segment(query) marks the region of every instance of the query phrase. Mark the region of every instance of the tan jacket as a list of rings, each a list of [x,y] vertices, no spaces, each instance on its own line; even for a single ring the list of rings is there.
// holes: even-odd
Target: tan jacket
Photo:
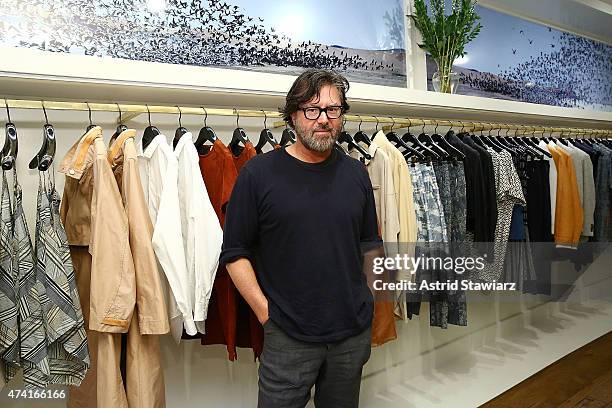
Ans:
[[[393,166],[389,157],[375,142],[368,146],[363,143],[359,143],[371,156],[370,160],[364,159],[362,160],[365,165],[368,172],[373,189],[378,219],[382,237],[385,244],[397,243],[399,237],[400,227],[398,215],[396,194],[393,177]],[[352,158],[361,159],[360,153],[354,148],[350,153]],[[395,255],[387,253],[388,258]],[[392,246],[387,245],[386,249],[392,248]]]
[[[158,335],[144,335],[168,333],[169,326],[161,288],[160,278],[152,249],[151,238],[152,229],[139,178],[135,147],[133,141],[134,131],[123,132],[108,153],[102,139],[102,130],[97,127],[89,131],[72,147],[62,163],[60,171],[67,175],[61,213],[70,245],[83,311],[90,328],[87,333],[92,365],[80,387],[71,387],[67,404],[68,408],[143,407],[161,408],[165,406],[163,371],[161,366]],[[121,371],[121,350],[125,350],[125,378]],[[122,345],[122,332],[127,332],[127,346]]]
[[[399,243],[416,243],[417,229],[416,214],[414,204],[413,190],[411,178],[406,160],[400,151],[390,142],[386,138],[385,134],[380,130],[375,136],[372,143],[377,145],[381,150],[385,152],[392,162],[393,176],[393,181],[395,189],[400,229],[398,239]]]
[[[164,334],[169,332],[169,324],[166,306],[164,301],[165,297],[161,279],[152,245],[153,228],[141,183],[137,154],[137,150],[134,139],[137,131],[129,129],[120,134],[109,148],[108,159],[111,164],[122,198],[124,208],[128,218],[129,242],[133,259],[132,273],[135,274],[137,314],[140,335],[157,334]]]
[[[406,160],[402,154],[392,143],[388,141],[382,129],[375,136],[372,141],[372,144],[376,144],[381,150],[385,152],[391,161],[393,174],[393,182],[395,189],[398,217],[400,228],[398,236],[399,247],[398,248],[398,253],[405,254],[410,257],[414,257],[415,252],[415,244],[417,236],[417,225],[412,182],[408,167]],[[395,313],[405,321],[407,318],[406,304],[403,292],[399,292],[395,309]],[[409,269],[401,269],[397,271],[397,281],[401,280],[414,281],[414,272]]]
[[[365,165],[368,172],[373,189],[380,232],[385,244],[385,256],[394,257],[397,253],[397,244],[400,228],[398,216],[396,194],[393,182],[393,168],[391,159],[375,142],[368,146],[360,141],[360,145],[372,156],[370,160],[361,157],[360,153],[354,148],[350,153],[351,157],[361,160]],[[394,314],[395,302],[376,299],[374,307],[374,314],[372,324],[372,346],[378,346],[397,338]]]
[[[89,294],[90,302],[88,310],[83,310],[84,315],[90,329],[101,332],[124,333],[128,331],[136,300],[136,285],[132,257],[129,244],[128,222],[119,191],[107,158],[107,151],[102,138],[102,128],[94,127],[72,146],[62,162],[59,171],[67,176],[61,206],[61,216],[70,246],[88,246],[91,257],[91,281]]]

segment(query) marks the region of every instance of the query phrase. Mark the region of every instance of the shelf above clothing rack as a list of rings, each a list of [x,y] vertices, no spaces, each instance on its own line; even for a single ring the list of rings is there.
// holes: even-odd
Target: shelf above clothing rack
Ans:
[[[0,97],[15,99],[71,101],[77,102],[88,101],[112,103],[116,101],[138,105],[202,106],[232,109],[235,105],[243,108],[276,112],[284,104],[287,91],[291,86],[295,76],[228,69],[167,64],[152,64],[148,62],[113,59],[112,64],[101,64],[99,58],[10,48],[5,50],[0,65]],[[353,82],[347,96],[351,107],[350,113],[383,116],[470,121],[484,121],[500,123],[606,129],[612,128],[612,112],[560,107],[473,96],[444,94],[397,87],[373,85]]]
[[[280,118],[281,114],[276,111],[257,110],[251,109],[197,107],[191,106],[152,105],[132,104],[102,103],[8,99],[0,99],[0,107],[11,109],[39,109],[81,111],[101,111],[121,113],[121,121],[126,122],[143,113],[152,113],[194,115]],[[612,130],[566,127],[556,127],[532,125],[509,124],[479,121],[411,118],[353,114],[343,116],[347,122],[386,124],[380,128],[385,131],[422,126],[434,126],[451,127],[458,130],[487,131],[491,132],[504,130],[512,131],[516,134],[533,134],[537,133],[548,134],[558,133],[562,136],[573,136],[612,137]],[[286,126],[285,121],[277,121],[272,126],[276,128]]]

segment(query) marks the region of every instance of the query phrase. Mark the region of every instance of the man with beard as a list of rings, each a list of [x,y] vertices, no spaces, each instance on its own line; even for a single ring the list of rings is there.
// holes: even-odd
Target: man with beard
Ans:
[[[345,98],[350,84],[343,76],[327,70],[307,70],[296,79],[287,95],[283,118],[296,130],[297,140],[295,144],[253,158],[241,169],[227,208],[221,263],[225,264],[234,284],[253,310],[264,327],[264,348],[260,358],[258,408],[304,407],[310,398],[312,386],[316,384],[314,400],[318,408],[358,407],[362,368],[370,356],[371,328],[373,301],[363,270],[362,253],[380,245],[373,190],[365,167],[358,161],[338,151],[334,146],[342,126],[342,116],[350,108]]]

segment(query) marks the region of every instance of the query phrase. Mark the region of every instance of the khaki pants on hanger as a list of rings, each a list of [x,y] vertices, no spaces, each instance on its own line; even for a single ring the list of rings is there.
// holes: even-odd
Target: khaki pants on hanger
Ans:
[[[126,359],[126,377],[124,382],[121,373],[121,334],[113,333],[105,333],[87,330],[87,336],[91,362],[91,366],[80,387],[70,387],[67,404],[67,408],[161,408],[165,407],[165,388],[160,356],[159,340],[158,335],[140,335],[138,327],[137,309],[132,318],[130,328],[127,334]],[[81,305],[87,327],[89,322],[91,256],[87,247],[71,246],[72,259],[75,270]]]

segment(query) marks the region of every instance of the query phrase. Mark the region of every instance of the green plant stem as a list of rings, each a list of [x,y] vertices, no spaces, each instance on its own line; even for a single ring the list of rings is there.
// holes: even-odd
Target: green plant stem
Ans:
[[[463,42],[463,36],[454,36],[449,38],[450,47],[449,45],[448,65],[449,63],[448,72],[448,90],[447,92],[451,93],[450,84],[450,74],[452,71],[454,59],[456,58],[457,51],[456,48],[459,41]],[[456,30],[456,20],[455,22],[455,32]]]
[[[447,66],[445,67],[447,71],[446,73],[447,75],[446,92],[449,93],[451,92],[451,74],[453,66],[454,60],[457,56],[457,46],[459,43],[464,41],[463,34],[462,32],[460,36],[455,36],[449,37],[448,41],[449,45],[447,55]],[[456,27],[457,21],[455,21],[455,31]]]
[[[439,65],[439,71],[441,83],[441,91],[445,93],[450,93],[449,73],[450,71],[449,67],[452,67],[452,61],[449,61],[452,57],[450,50],[451,36],[447,36],[442,51],[441,58],[442,62],[440,67]]]
[[[454,58],[454,54],[452,50],[452,38],[450,35],[447,39],[446,60],[446,92],[450,94],[450,73],[452,70],[452,65]]]

